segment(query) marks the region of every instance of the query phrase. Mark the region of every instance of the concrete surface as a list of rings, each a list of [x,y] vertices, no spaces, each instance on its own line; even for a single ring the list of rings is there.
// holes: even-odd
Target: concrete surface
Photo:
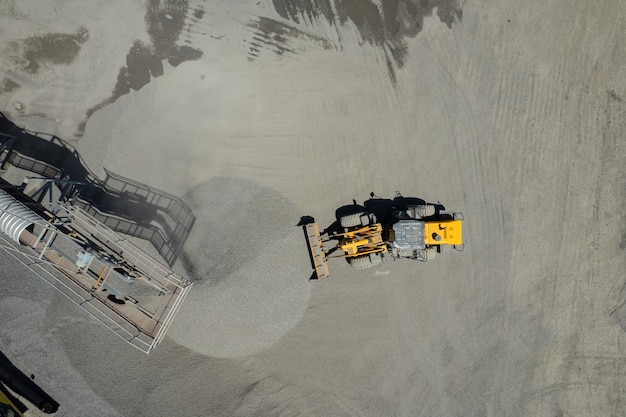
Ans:
[[[193,262],[176,267],[196,280],[195,294],[172,327],[170,336],[149,357],[125,345],[1,252],[0,349],[27,373],[31,373],[61,405],[59,416],[199,415],[206,416],[626,416],[626,374],[624,344],[626,325],[626,171],[626,54],[626,2],[479,1],[386,2],[383,8],[364,1],[269,1],[232,4],[213,1],[147,2],[142,8],[118,2],[55,1],[50,4],[7,0],[0,5],[3,87],[0,109],[18,124],[75,139],[84,159],[95,172],[103,167],[207,206],[185,249]],[[397,190],[465,213],[466,250],[428,263],[388,262],[370,271],[353,271],[338,258],[330,262],[331,279],[309,283],[306,243],[293,237],[300,216],[313,216],[324,226],[331,223],[337,207],[367,199],[371,191],[389,199]],[[63,62],[36,54],[50,33],[78,35],[83,46],[66,51]],[[37,72],[23,60],[24,56],[39,62]]]

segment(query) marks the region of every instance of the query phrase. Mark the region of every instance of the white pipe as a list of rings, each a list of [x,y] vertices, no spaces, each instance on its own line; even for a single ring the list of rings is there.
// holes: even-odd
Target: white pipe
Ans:
[[[0,231],[4,232],[8,236],[17,243],[20,243],[19,238],[22,232],[28,227],[36,223],[46,222],[31,210],[6,192],[0,188]]]

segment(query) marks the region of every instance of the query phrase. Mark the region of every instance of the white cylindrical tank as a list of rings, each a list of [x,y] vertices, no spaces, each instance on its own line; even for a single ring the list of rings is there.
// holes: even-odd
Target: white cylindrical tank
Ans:
[[[15,242],[20,243],[19,239],[22,232],[28,227],[36,223],[48,223],[27,207],[5,191],[0,188],[0,230],[9,236]]]

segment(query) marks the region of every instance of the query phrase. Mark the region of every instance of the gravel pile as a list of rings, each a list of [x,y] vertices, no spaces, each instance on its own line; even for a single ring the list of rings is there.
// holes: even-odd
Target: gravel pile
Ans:
[[[287,331],[297,324],[306,309],[310,293],[310,263],[302,229],[296,226],[299,216],[296,206],[278,193],[251,181],[229,178],[213,178],[193,188],[185,197],[198,219],[186,244],[186,251],[181,261],[191,279],[196,282],[167,335],[176,342],[200,353],[217,357],[235,357],[254,353],[273,344]]]

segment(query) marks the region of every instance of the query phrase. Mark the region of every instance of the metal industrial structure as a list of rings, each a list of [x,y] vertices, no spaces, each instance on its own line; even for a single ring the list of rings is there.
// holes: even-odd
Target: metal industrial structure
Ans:
[[[0,133],[0,176],[19,180],[10,182],[0,177],[0,246],[6,251],[104,325],[133,346],[147,353],[153,350],[163,338],[192,285],[190,281],[173,271],[166,263],[173,264],[196,218],[180,199],[153,188],[107,172],[107,180],[101,181],[84,166],[77,152],[60,139],[19,129],[2,116],[0,125],[5,133]],[[140,241],[150,242],[165,262],[139,248]]]

